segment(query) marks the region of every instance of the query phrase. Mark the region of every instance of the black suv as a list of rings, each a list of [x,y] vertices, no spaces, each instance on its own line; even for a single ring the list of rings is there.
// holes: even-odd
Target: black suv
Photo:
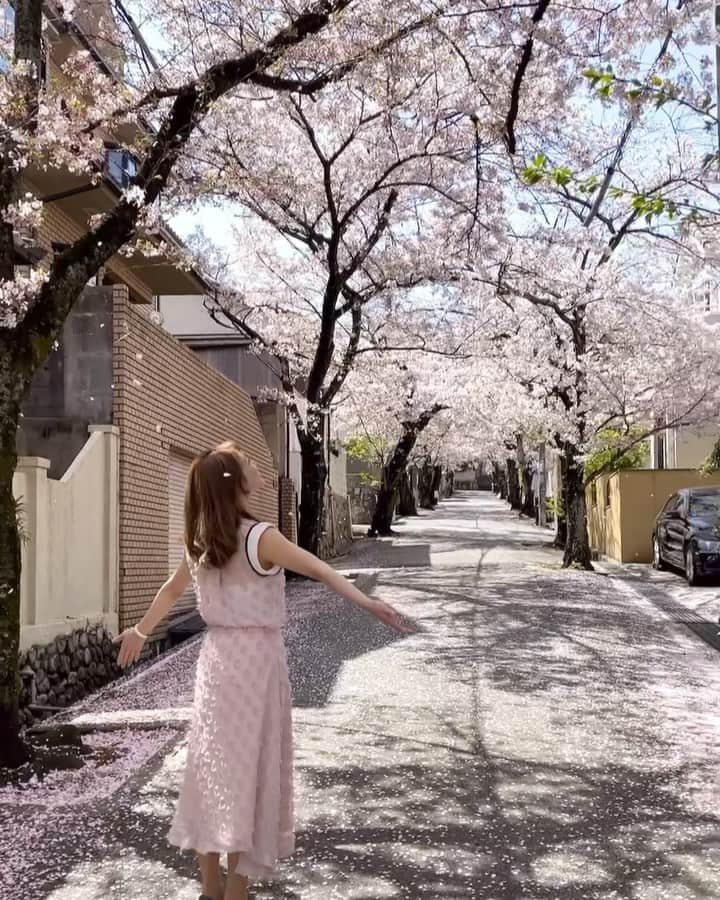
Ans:
[[[656,519],[653,535],[653,566],[660,570],[668,566],[683,569],[689,585],[695,585],[703,576],[720,575],[720,488],[684,488],[669,499]]]

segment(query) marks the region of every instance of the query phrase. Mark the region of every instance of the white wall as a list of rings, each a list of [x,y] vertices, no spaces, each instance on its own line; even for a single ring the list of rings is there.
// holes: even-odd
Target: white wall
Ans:
[[[681,426],[662,432],[662,437],[665,442],[665,455],[664,468],[671,469],[697,469],[701,467],[708,457],[720,435],[720,424],[694,427]],[[650,468],[657,468],[658,460],[658,436],[653,436],[651,439]]]
[[[338,457],[334,452],[330,452],[329,479],[330,488],[336,495],[347,496],[348,491],[347,486],[347,455],[344,448],[340,448]]]
[[[22,549],[21,614],[21,650],[35,643],[46,643],[89,620],[101,622],[116,632],[118,625],[119,472],[118,468],[119,432],[111,426],[91,426],[89,439],[61,480],[48,479],[49,460],[29,457],[20,458],[13,483],[14,493],[21,505],[21,518],[25,539]]]
[[[720,426],[713,427],[706,427],[695,429],[681,427],[675,430],[673,445],[674,457],[672,468],[689,469],[701,467],[711,452],[715,443],[720,435]]]
[[[288,429],[289,435],[289,470],[288,474],[295,486],[295,491],[298,498],[300,497],[302,484],[302,460],[299,439],[297,433],[297,429],[291,416]]]
[[[204,305],[205,296],[199,295],[172,295],[159,297],[159,309],[163,318],[163,327],[171,334],[178,337],[225,335],[231,337],[236,333],[233,328],[227,328],[213,320]]]

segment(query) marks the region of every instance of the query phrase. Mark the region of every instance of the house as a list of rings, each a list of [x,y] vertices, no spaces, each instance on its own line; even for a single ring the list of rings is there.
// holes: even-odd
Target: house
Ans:
[[[302,481],[302,465],[300,445],[294,420],[282,398],[286,362],[271,354],[254,348],[248,333],[230,323],[210,293],[203,296],[193,294],[158,297],[157,309],[162,326],[209,365],[243,388],[251,397],[279,476],[279,520],[285,533],[296,540]],[[320,554],[327,558],[347,553],[352,539],[352,521],[347,485],[347,460],[345,450],[327,417],[324,439],[328,479],[324,526]]]
[[[670,496],[682,488],[720,485],[720,475],[703,475],[696,469],[632,469],[602,475],[592,481],[585,492],[588,515],[588,528],[591,547],[598,555],[623,563],[650,563],[652,559],[652,535],[655,519]]]
[[[703,426],[678,425],[661,431],[650,438],[650,450],[649,467],[653,469],[698,469],[702,467],[720,437],[720,424],[714,423]]]
[[[483,466],[476,466],[472,467],[464,467],[453,472],[453,485],[455,490],[490,490],[492,486],[492,479]]]
[[[137,254],[111,260],[79,297],[64,326],[62,337],[26,395],[17,446],[20,457],[14,483],[24,537],[20,611],[22,663],[28,682],[23,695],[25,723],[54,707],[74,700],[111,676],[115,655],[108,636],[139,620],[155,592],[182,558],[184,485],[192,456],[230,437],[241,442],[264,476],[267,487],[256,499],[255,514],[266,521],[279,522],[278,469],[249,393],[159,326],[157,297],[177,294],[202,298],[210,287],[201,274],[174,265],[170,257]],[[134,170],[134,159],[126,151],[109,146],[102,179],[92,184],[62,171],[28,172],[26,185],[44,199],[44,216],[39,232],[18,242],[18,265],[36,265],[51,249],[85,234],[90,217],[110,209]],[[87,37],[79,22],[55,23],[49,6],[48,78],[71,46],[92,47],[99,65],[111,65]],[[181,241],[164,225],[158,230],[157,241],[182,250]],[[191,589],[174,611],[182,613],[195,606]],[[154,636],[154,647],[163,647],[168,629],[166,622]],[[122,61],[111,57],[113,68]]]
[[[650,469],[698,469],[705,463],[720,437],[720,422],[715,421],[704,423],[685,423],[665,429],[650,437]],[[687,254],[678,254],[674,275],[678,283],[690,285],[689,304],[709,325],[716,326],[720,323],[720,289],[715,276],[719,262],[715,241],[706,239],[701,250],[704,259],[699,260],[697,253]]]
[[[300,449],[296,427],[286,405],[281,400],[284,362],[268,353],[256,351],[248,334],[235,328],[220,315],[211,297],[206,292],[201,295],[190,293],[183,295],[163,295],[157,298],[158,320],[165,329],[214,369],[244,389],[251,397],[266,440],[273,455],[275,468],[279,475],[280,497],[280,520],[288,534],[296,538],[302,467]]]

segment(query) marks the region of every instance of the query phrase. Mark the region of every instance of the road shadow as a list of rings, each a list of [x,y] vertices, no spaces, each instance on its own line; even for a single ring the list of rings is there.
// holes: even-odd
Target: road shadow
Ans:
[[[404,639],[403,635],[392,630],[354,605],[333,599],[329,594],[323,603],[323,611],[297,619],[290,619],[286,635],[288,662],[294,708],[323,707],[329,702],[333,688],[345,663],[359,656],[387,647]]]

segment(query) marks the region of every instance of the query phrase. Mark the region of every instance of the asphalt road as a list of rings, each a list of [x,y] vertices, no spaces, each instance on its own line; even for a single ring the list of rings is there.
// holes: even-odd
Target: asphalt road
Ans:
[[[377,579],[376,592],[419,621],[419,633],[399,638],[315,588],[291,586],[292,625],[289,640],[294,687],[297,789],[298,851],[273,884],[255,886],[255,899],[380,900],[387,898],[451,898],[559,900],[686,900],[719,896],[720,820],[718,806],[720,655],[640,591],[630,579],[562,572],[547,534],[509,515],[504,505],[488,495],[462,494],[422,517],[401,525],[394,540],[358,543],[346,567]],[[22,822],[13,860],[0,863],[0,885],[21,889],[0,896],[60,900],[197,898],[190,858],[177,855],[163,842],[183,757],[183,732],[196,650],[192,645],[134,685],[128,684],[85,708],[86,721],[136,720],[118,754],[116,782],[103,801],[71,801],[53,810],[31,807],[27,800],[0,803],[1,852],[15,823]],[[130,747],[132,764],[122,763],[122,747]]]

